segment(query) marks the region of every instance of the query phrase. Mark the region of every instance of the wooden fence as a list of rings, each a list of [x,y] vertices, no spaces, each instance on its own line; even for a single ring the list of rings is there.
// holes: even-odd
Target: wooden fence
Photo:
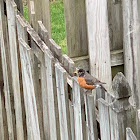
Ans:
[[[118,73],[113,80],[112,85],[113,89],[112,93],[105,93],[98,88],[96,92],[96,100],[95,97],[95,93],[87,94],[83,92],[85,91],[78,86],[77,79],[72,75],[75,69],[75,65],[72,59],[67,56],[62,54],[61,49],[50,36],[44,25],[39,20],[38,23],[37,32],[32,28],[30,24],[26,22],[22,15],[18,12],[16,4],[13,0],[6,0],[6,11],[4,11],[4,5],[5,1],[0,1],[0,48],[1,56],[0,67],[2,70],[0,73],[0,140],[13,140],[15,139],[20,140],[24,139],[35,140],[96,140],[100,139],[103,140],[136,140],[135,135],[139,137],[140,116],[139,109],[137,112],[129,102],[129,98],[131,95],[131,89],[126,79],[122,73]],[[109,63],[109,59],[107,58],[107,63]],[[101,12],[105,12],[105,10]]]

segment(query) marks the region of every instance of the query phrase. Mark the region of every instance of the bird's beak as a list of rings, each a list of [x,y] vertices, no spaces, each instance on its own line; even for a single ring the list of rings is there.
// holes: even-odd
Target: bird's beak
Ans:
[[[74,73],[75,74],[77,75],[78,73],[77,69]]]

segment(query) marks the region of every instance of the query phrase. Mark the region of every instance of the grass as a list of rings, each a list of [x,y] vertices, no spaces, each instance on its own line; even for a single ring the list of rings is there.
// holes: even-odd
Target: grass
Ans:
[[[63,1],[61,0],[59,0],[55,2],[51,2],[50,5],[50,9],[51,23],[51,27],[52,37],[56,43],[60,46],[61,46],[62,50],[62,51],[65,55],[67,53],[66,46],[66,35],[65,28],[64,13]],[[24,6],[24,16],[27,21],[29,21],[28,14],[28,10],[27,6]]]
[[[59,1],[54,2],[53,1],[50,5],[51,23],[51,25],[52,37],[58,45],[60,45],[62,49],[62,51],[65,55],[67,53],[66,46],[66,38],[65,27],[64,14],[64,10],[63,1],[61,0],[57,0]]]
[[[29,21],[28,12],[28,7],[26,6],[23,7],[23,12],[24,18],[28,21]]]

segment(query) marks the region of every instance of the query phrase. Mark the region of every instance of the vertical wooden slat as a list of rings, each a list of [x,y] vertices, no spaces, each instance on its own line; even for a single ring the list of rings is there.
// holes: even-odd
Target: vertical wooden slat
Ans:
[[[70,117],[71,131],[71,136],[72,140],[76,140],[74,138],[74,133],[75,135],[74,131],[75,133],[74,126],[74,113],[73,104],[70,100],[69,102],[69,105]]]
[[[123,6],[123,14],[124,32],[124,51],[125,73],[126,77],[128,80],[132,90],[134,101],[132,99],[132,103],[137,107],[140,108],[140,79],[140,67],[139,63],[140,59],[139,55],[140,47],[140,40],[139,35],[140,37],[139,24],[140,18],[138,15],[138,7],[137,2],[139,1],[135,0],[131,1],[131,0],[126,1],[124,0],[122,4]]]
[[[4,85],[3,77],[2,70],[2,65],[1,60],[2,62],[1,53],[1,46],[0,49],[0,139],[3,140],[4,140],[4,121],[3,123],[4,119],[3,121],[4,114],[3,116],[4,112],[3,111],[3,106],[2,102],[3,98],[2,99],[2,94],[5,94],[3,93],[4,89],[3,91]],[[0,5],[0,11],[1,9],[1,3]],[[1,45],[3,44],[0,44],[0,46]],[[1,11],[0,13],[1,14]],[[1,16],[0,17],[1,19]],[[1,39],[0,41],[1,42]]]
[[[76,78],[73,78],[73,103],[74,107],[73,105],[74,109],[74,122],[75,136],[75,140],[83,140],[83,131],[82,122],[82,118],[81,103],[81,97],[80,88],[77,82]]]
[[[50,138],[50,131],[49,124],[50,126],[49,122],[49,118],[48,105],[48,95],[47,91],[48,93],[47,88],[49,87],[47,87],[46,68],[43,64],[42,62],[41,64],[41,70],[40,68],[41,74],[41,86],[42,96],[42,100],[43,114],[43,122],[44,130],[45,140],[49,140]]]
[[[6,49],[6,44],[4,38],[4,30],[2,29],[7,28],[4,25],[4,16],[2,11],[3,9],[3,1],[0,1],[0,27],[1,32],[0,33],[1,38],[0,39],[1,45],[0,43],[1,47],[1,53],[2,63],[3,75],[4,85],[5,101],[5,105],[7,117],[8,131],[8,133],[9,139],[14,140],[14,134],[13,125],[12,118],[11,105],[10,98],[9,83],[8,75],[7,62],[6,51],[5,47]]]
[[[49,35],[48,30],[47,30],[42,22],[43,21],[38,21],[38,33],[40,37],[42,40],[43,41],[47,44],[45,45],[48,45],[49,48]]]
[[[99,115],[100,128],[101,138],[103,140],[111,140],[110,133],[110,122],[109,109],[109,105],[105,100],[101,98],[101,99],[98,100]]]
[[[56,81],[57,91],[58,106],[59,112],[59,116],[60,128],[60,132],[61,140],[71,140],[70,123],[69,105],[68,95],[67,86],[67,74],[65,70],[61,67],[59,63],[56,63],[55,66]]]
[[[86,9],[87,27],[88,37],[88,41],[89,47],[88,45],[89,51],[90,70],[90,71],[92,75],[93,75],[102,81],[106,82],[106,88],[109,89],[111,88],[111,81],[112,83],[111,74],[110,53],[109,38],[108,19],[107,0],[86,0]]]
[[[98,140],[97,126],[96,119],[95,109],[94,100],[94,96],[92,95],[88,95],[84,94],[85,106],[86,116],[86,120],[87,134],[87,140]]]
[[[39,121],[38,123],[37,107],[35,98],[35,94],[33,82],[31,70],[31,66],[30,62],[31,60],[30,55],[31,51],[30,47],[26,44],[24,40],[20,39],[19,41],[20,53],[21,59],[22,73],[23,83],[24,97],[25,105],[26,115],[27,125],[27,129],[28,139],[35,140],[40,140]]]
[[[43,117],[42,102],[42,97],[41,90],[40,79],[39,75],[40,77],[40,71],[38,66],[40,63],[40,61],[38,59],[34,54],[35,53],[31,53],[31,64],[32,76],[34,84],[35,92],[35,96],[37,108],[38,118],[40,131],[41,139],[44,139],[44,135],[43,124]],[[36,48],[38,47],[31,38],[31,48]]]
[[[51,37],[51,27],[50,14],[50,4],[49,0],[42,0],[42,17],[43,15],[42,21],[44,25],[48,32],[49,36],[50,39]],[[39,5],[38,4],[38,6],[39,6]]]
[[[10,52],[11,62],[12,78],[12,83],[14,95],[15,110],[16,118],[16,127],[17,135],[17,139],[21,140],[24,139],[23,126],[22,111],[21,102],[20,87],[19,78],[18,61],[17,43],[16,36],[16,23],[15,18],[17,10],[16,4],[12,1],[8,0],[6,0],[7,9],[8,25],[9,36]]]
[[[50,140],[54,140],[59,139],[59,129],[57,129],[57,118],[55,117],[58,117],[56,113],[57,113],[56,102],[55,103],[57,96],[56,98],[56,93],[54,87],[55,87],[54,82],[55,75],[54,74],[54,58],[49,51],[45,51],[45,63],[46,71],[47,85],[48,89],[47,87],[48,99],[48,104],[49,120],[50,136]]]

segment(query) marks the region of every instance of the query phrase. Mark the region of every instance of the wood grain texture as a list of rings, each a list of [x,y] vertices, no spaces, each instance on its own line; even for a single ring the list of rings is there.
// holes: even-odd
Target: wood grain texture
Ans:
[[[40,137],[39,123],[38,120],[37,107],[35,98],[35,94],[33,82],[31,70],[31,66],[30,61],[31,61],[30,54],[31,48],[26,44],[24,40],[20,39],[19,42],[21,60],[22,72],[23,84],[24,94],[25,108],[26,112],[27,128],[27,138],[33,140],[38,140],[42,139]]]
[[[1,39],[0,37],[1,53],[2,63],[3,75],[4,85],[5,101],[5,106],[6,110],[7,120],[9,139],[14,140],[14,132],[13,128],[12,115],[11,107],[10,94],[9,85],[8,70],[7,62],[8,62],[6,54],[6,47],[7,45],[5,41],[5,37],[6,35],[3,29],[5,28],[4,16],[3,9],[3,1],[0,1],[0,27],[1,32],[0,33]]]
[[[47,71],[45,66],[41,63],[41,69],[40,67],[41,71],[40,69],[41,73],[41,85],[42,99],[43,114],[43,122],[44,130],[45,140],[49,140],[50,138],[50,131],[49,124],[50,126],[49,122],[49,118],[48,103],[48,92],[47,94],[48,90],[47,92],[48,87],[47,82],[47,77],[46,79],[47,75],[46,71]]]
[[[37,33],[38,31],[38,21],[42,21],[44,25],[48,31],[49,35],[49,37],[51,37],[51,33],[50,18],[50,11],[49,0],[44,0],[40,1],[36,0],[29,0],[28,2],[29,6],[28,4],[29,10],[29,15],[30,23]]]
[[[50,88],[47,88],[48,98],[48,104],[49,120],[50,136],[50,140],[55,140],[59,139],[59,132],[60,128],[56,128],[58,127],[57,122],[58,124],[58,119],[59,119],[57,115],[58,115],[57,112],[57,106],[56,101],[57,97],[55,89],[55,85],[54,80],[55,76],[54,69],[54,58],[50,52],[49,51],[45,51],[45,62],[46,72],[47,84],[48,85],[46,86]]]
[[[41,140],[42,139],[44,139],[44,135],[43,122],[43,115],[42,102],[42,98],[40,80],[40,68],[37,66],[42,62],[40,62],[36,56],[35,56],[33,52],[32,51],[30,58],[31,56],[31,62],[30,60],[31,66],[31,70],[33,82],[34,86],[35,96],[37,108],[38,118],[40,133]],[[37,48],[37,45],[33,43],[32,44],[32,39],[31,42],[31,48]]]
[[[84,95],[85,108],[86,118],[86,123],[87,135],[86,133],[87,137],[87,140],[98,140],[97,125],[96,120],[95,107],[94,100],[94,96],[92,95],[87,95],[85,92]]]
[[[131,106],[129,102],[129,98],[131,94],[130,87],[126,81],[126,80],[123,75],[124,74],[119,73],[115,76],[115,80],[113,82],[113,87],[115,99],[110,105],[109,110],[110,113],[109,114],[111,119],[110,120],[111,139],[115,140],[120,139],[118,140],[122,140],[126,139],[126,128],[129,127],[133,130],[135,134],[136,132],[136,113],[133,107],[134,106]],[[129,88],[128,89],[128,90],[125,89]],[[116,82],[117,81],[119,82]]]
[[[67,49],[68,55],[69,57],[73,57],[84,56],[88,54],[88,49],[87,34],[86,21],[85,0],[64,0],[64,9],[66,25],[67,41]]]
[[[22,111],[21,102],[21,96],[20,87],[19,76],[19,72],[18,65],[19,67],[18,60],[18,54],[16,32],[16,19],[15,17],[17,13],[17,7],[13,0],[12,1],[8,0],[6,0],[7,12],[8,24],[9,38],[10,52],[11,62],[12,78],[12,83],[14,95],[15,110],[16,122],[17,139],[22,140],[24,138],[23,127]]]
[[[111,67],[110,54],[109,37],[108,20],[107,1],[108,0],[87,0],[86,3],[86,12],[87,24],[88,38],[89,52],[90,70],[91,74],[93,75],[102,81],[106,81],[106,88],[109,90],[111,87]]]
[[[83,140],[83,131],[85,131],[82,125],[82,117],[81,102],[81,96],[82,96],[80,92],[80,88],[77,82],[76,78],[73,78],[73,101],[74,115],[74,126],[75,132],[74,139],[77,140]]]
[[[115,1],[118,3],[114,3],[113,0],[112,0],[108,0],[107,2],[108,14],[109,30],[110,45],[110,49],[111,51],[114,50],[123,49],[123,24],[122,9],[122,4],[119,0],[119,3],[118,0],[114,0]]]
[[[56,81],[57,93],[58,107],[59,111],[59,115],[60,129],[60,134],[61,140],[71,140],[71,134],[70,119],[69,104],[67,83],[67,74],[65,70],[61,67],[59,63],[56,63],[55,66]]]
[[[42,22],[43,21],[38,21],[38,33],[40,37],[42,40],[42,42],[43,40],[48,47],[49,47],[49,37],[50,39],[49,35],[48,30],[47,30]]]
[[[132,90],[134,101],[133,101],[134,106],[138,107],[139,109],[140,105],[140,71],[140,67],[139,63],[140,59],[138,52],[140,51],[140,40],[139,35],[140,37],[140,32],[138,27],[139,27],[140,20],[138,15],[137,0],[131,1],[132,0],[126,1],[124,0],[122,4],[123,4],[123,14],[124,32],[124,53],[125,69],[125,73],[126,77],[128,80]]]
[[[70,57],[65,54],[62,56],[62,63],[67,72],[72,76],[74,75],[75,67],[75,65],[73,61]]]
[[[101,135],[101,139],[104,140],[111,140],[110,133],[110,119],[111,119],[109,115],[109,105],[105,100],[101,98],[101,99],[98,100],[99,115],[100,129]]]
[[[4,116],[3,107],[4,107],[2,103],[3,97],[2,99],[2,94],[4,94],[3,90],[4,92],[4,83],[3,79],[2,64],[1,50],[1,46],[0,48],[0,139],[3,140],[4,140],[4,125],[2,124],[4,124],[3,120],[4,122],[3,117]],[[1,5],[0,7],[0,12],[1,10]],[[1,26],[0,28],[1,31]],[[0,44],[0,46],[1,45],[3,44]],[[1,15],[1,11],[0,13]],[[1,25],[1,22],[0,24]],[[1,42],[1,39],[0,41]]]
[[[24,39],[25,42],[28,43],[28,39],[27,28],[27,24],[24,22],[23,17],[22,17],[18,15],[16,17],[17,34],[19,40],[20,38]],[[22,90],[21,93],[22,91],[21,98],[22,108],[23,122],[24,135],[24,139],[27,139],[27,129],[26,118],[25,103],[23,93],[23,88]],[[22,86],[23,86],[22,79],[22,73],[20,68],[20,72],[21,78],[20,80],[22,81],[20,81]],[[21,69],[21,65],[20,63],[20,67]],[[22,31],[22,35],[21,33]]]

